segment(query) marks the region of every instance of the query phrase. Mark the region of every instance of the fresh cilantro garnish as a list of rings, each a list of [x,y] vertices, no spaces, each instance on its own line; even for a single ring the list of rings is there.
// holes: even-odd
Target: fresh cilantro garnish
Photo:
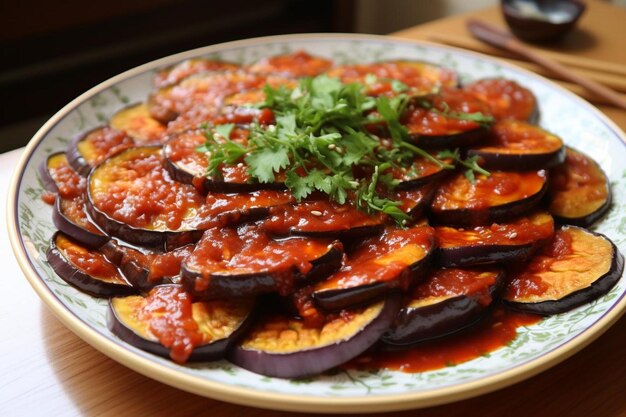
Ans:
[[[449,158],[454,160],[457,163],[467,168],[464,174],[467,179],[473,184],[475,183],[475,173],[481,174],[486,176],[490,176],[490,172],[479,166],[478,161],[479,157],[477,155],[463,159],[460,157],[459,150],[457,149],[453,151],[446,150],[439,152],[437,155],[438,158],[447,159]]]
[[[344,84],[337,79],[322,75],[314,78],[305,78],[294,88],[264,86],[265,100],[254,107],[272,109],[277,123],[270,126],[252,125],[247,142],[235,142],[229,139],[231,127],[217,126],[214,134],[209,127],[205,128],[207,140],[202,150],[209,155],[208,176],[219,175],[219,166],[244,162],[252,179],[264,183],[275,182],[277,172],[285,176],[285,183],[298,202],[315,192],[322,192],[341,205],[351,199],[357,207],[370,213],[382,212],[388,215],[401,225],[406,223],[410,217],[399,208],[400,203],[385,197],[397,184],[389,172],[392,167],[410,168],[416,156],[426,157],[444,168],[453,167],[408,142],[408,131],[400,122],[400,118],[411,98],[402,92],[391,98],[366,96],[364,86],[356,83]],[[391,141],[383,141],[368,131],[367,126],[375,123],[383,123],[391,136]],[[403,91],[405,86],[401,83],[392,84],[394,90]],[[369,82],[377,82],[371,76]],[[378,118],[367,114],[379,114]]]

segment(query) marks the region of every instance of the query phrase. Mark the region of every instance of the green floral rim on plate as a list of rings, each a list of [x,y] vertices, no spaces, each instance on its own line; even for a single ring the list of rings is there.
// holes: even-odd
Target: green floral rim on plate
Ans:
[[[60,319],[83,339],[112,358],[141,373],[182,389],[209,397],[243,404],[276,409],[325,412],[374,412],[420,407],[454,401],[506,386],[540,372],[571,355],[595,339],[626,311],[626,282],[622,279],[609,293],[597,300],[567,313],[549,317],[536,324],[518,329],[517,338],[505,347],[471,361],[437,370],[412,374],[392,371],[363,372],[342,370],[308,379],[288,380],[266,377],[243,370],[225,361],[181,366],[125,344],[108,331],[105,318],[107,301],[93,298],[76,290],[58,277],[48,265],[45,255],[50,237],[55,229],[51,217],[51,207],[42,202],[43,186],[36,168],[50,153],[66,149],[71,137],[106,122],[116,111],[132,102],[144,101],[152,87],[151,82],[155,69],[195,56],[205,56],[248,64],[266,56],[300,50],[332,58],[337,63],[369,62],[388,59],[422,60],[450,67],[458,72],[463,82],[486,77],[504,77],[513,79],[532,90],[538,98],[541,114],[540,125],[562,137],[566,143],[592,156],[609,176],[614,195],[613,206],[608,214],[593,230],[609,236],[622,252],[626,253],[626,157],[625,135],[595,108],[569,92],[534,74],[481,55],[456,49],[391,38],[361,35],[287,35],[226,43],[183,53],[141,66],[111,79],[90,90],[66,106],[41,128],[27,147],[13,179],[8,202],[9,233],[16,256],[28,280]]]

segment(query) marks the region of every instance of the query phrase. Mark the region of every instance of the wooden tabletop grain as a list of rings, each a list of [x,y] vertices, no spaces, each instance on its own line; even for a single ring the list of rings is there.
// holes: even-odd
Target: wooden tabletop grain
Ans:
[[[270,417],[294,414],[238,406],[193,395],[149,379],[122,366],[92,348],[64,327],[38,298],[23,276],[13,257],[7,237],[5,221],[0,223],[0,254],[3,294],[0,308],[0,416],[12,417],[29,416],[238,416]],[[458,416],[565,416],[626,417],[626,317],[623,317],[600,338],[571,358],[539,375],[505,389],[465,401],[421,410],[384,414],[391,416],[453,417]],[[596,40],[587,48],[567,50],[571,53],[614,62],[626,63],[623,40],[626,11],[603,3],[591,2],[588,12],[581,23],[586,36]],[[428,39],[429,32],[453,32],[465,37],[464,15],[445,19],[403,31],[395,35],[418,39]],[[6,195],[10,176],[22,149],[0,155],[0,194]],[[626,130],[626,112],[604,106],[599,108]],[[497,23],[501,23],[497,8],[470,14]],[[615,28],[609,28],[602,16],[621,24]],[[616,41],[611,32],[617,30],[622,40]],[[3,203],[0,207],[0,217],[7,217]]]

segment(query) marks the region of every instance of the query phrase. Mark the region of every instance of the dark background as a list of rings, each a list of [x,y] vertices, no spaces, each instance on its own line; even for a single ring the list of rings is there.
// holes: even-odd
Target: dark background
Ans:
[[[23,146],[43,123],[59,109],[84,91],[114,75],[149,61],[189,49],[226,41],[266,35],[311,32],[352,32],[354,27],[354,2],[346,0],[230,0],[226,1],[194,0],[65,0],[61,1],[1,0],[0,17],[0,129],[0,152]]]

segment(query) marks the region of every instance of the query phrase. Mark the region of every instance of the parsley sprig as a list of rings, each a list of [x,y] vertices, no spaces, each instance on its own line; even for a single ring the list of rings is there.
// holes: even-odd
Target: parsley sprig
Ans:
[[[478,162],[479,158],[477,155],[472,156],[465,159],[462,159],[460,155],[459,149],[455,149],[454,151],[446,150],[439,152],[437,155],[438,158],[449,158],[453,160],[460,165],[465,167],[466,169],[464,173],[465,177],[473,184],[475,183],[475,173],[481,174],[486,176],[490,176],[490,172],[481,167]]]
[[[298,201],[316,192],[322,192],[341,205],[351,199],[357,207],[370,213],[380,212],[388,215],[401,225],[406,224],[410,217],[399,208],[400,203],[387,197],[398,182],[388,171],[396,167],[409,168],[417,155],[428,159],[447,170],[455,167],[408,142],[408,131],[399,121],[412,97],[402,92],[404,85],[396,83],[397,94],[392,98],[366,96],[363,85],[357,83],[343,84],[337,79],[323,76],[305,78],[294,88],[264,86],[265,100],[254,107],[271,109],[275,116],[276,124],[268,126],[252,124],[247,142],[230,140],[233,125],[205,126],[207,141],[200,151],[209,154],[208,176],[219,176],[220,166],[246,162],[250,176],[261,183],[276,182],[276,174],[284,175],[286,185]],[[383,123],[392,139],[387,144],[369,131],[368,126]]]

